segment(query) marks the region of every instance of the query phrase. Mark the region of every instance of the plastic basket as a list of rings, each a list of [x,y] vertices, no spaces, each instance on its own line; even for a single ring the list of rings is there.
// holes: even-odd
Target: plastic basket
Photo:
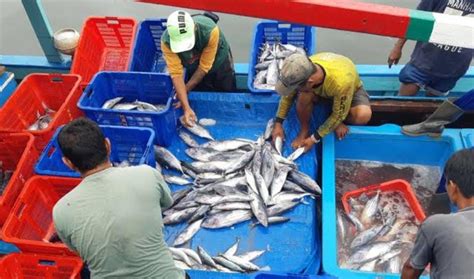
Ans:
[[[35,176],[28,180],[16,203],[3,227],[3,239],[17,246],[23,252],[27,252],[45,254],[61,254],[76,255],[61,242],[54,243],[49,241],[55,232],[52,215],[53,208],[57,201],[65,195],[80,183],[81,179],[42,176]]]
[[[21,132],[29,132],[35,136],[35,143],[37,150],[41,151],[51,138],[56,128],[82,115],[76,104],[81,95],[79,84],[81,79],[78,75],[62,74],[30,74],[20,84],[16,91],[8,100],[0,111],[0,131]],[[36,122],[39,112],[42,116],[45,112],[45,106],[50,109],[56,111],[52,120],[46,129],[35,131],[28,131],[29,126]]]
[[[175,114],[175,110],[172,106],[172,97],[174,93],[171,79],[168,75],[152,73],[132,73],[110,72],[101,72],[96,75],[91,83],[84,92],[78,104],[79,108],[90,118],[102,125],[146,127],[152,128],[155,132],[155,143],[164,146],[168,146],[171,142],[176,131],[177,122]],[[123,102],[132,102],[138,100],[154,104],[165,104],[166,106],[164,110],[160,112],[151,112],[129,111],[109,109],[101,109],[102,105],[108,100],[117,97],[124,97]]]
[[[155,168],[156,163],[153,150],[154,132],[148,128],[125,127],[111,126],[101,126],[103,133],[111,142],[112,148],[110,158],[113,163],[119,163],[126,160],[132,165],[147,164]],[[62,161],[62,153],[56,140],[61,128],[59,128],[41,155],[35,167],[35,173],[42,175],[72,177],[80,177],[80,174],[68,168]]]
[[[146,72],[154,72],[163,73],[166,67],[166,63],[163,57],[161,49],[161,37],[166,28],[166,23],[167,19],[148,19],[141,22],[138,28],[129,70],[131,71]]]
[[[350,213],[351,209],[348,200],[352,197],[354,198],[359,196],[364,193],[368,196],[372,196],[379,190],[383,192],[395,191],[400,193],[404,197],[418,221],[422,222],[426,217],[424,212],[416,197],[416,196],[412,189],[410,184],[404,180],[398,179],[382,183],[383,184],[369,186],[345,193],[342,198],[342,202],[344,209],[346,213]]]
[[[4,257],[0,262],[0,270],[1,278],[6,279],[28,278],[29,279],[66,279],[75,278],[80,279],[80,274],[83,264],[80,258],[76,257],[70,257],[46,255],[28,254],[23,254],[15,253]]]
[[[256,89],[253,85],[253,81],[256,74],[255,67],[257,63],[260,52],[260,47],[266,42],[271,43],[275,43],[279,42],[285,44],[291,44],[304,49],[309,56],[315,52],[315,28],[308,26],[298,24],[286,23],[275,21],[261,21],[255,25],[248,73],[248,87],[251,92],[257,94],[270,94],[276,92],[273,90],[268,90]]]
[[[0,160],[3,164],[3,168],[6,170],[14,170],[12,175],[2,194],[0,196],[0,226],[4,223],[9,213],[25,184],[27,179],[33,175],[33,166],[39,155],[34,146],[34,138],[31,134],[21,133],[0,133]]]
[[[17,86],[15,79],[14,73],[8,72],[4,72],[6,73],[0,74],[0,109],[8,99],[13,93],[15,90]]]
[[[85,87],[96,73],[100,71],[126,71],[129,65],[131,48],[134,40],[136,21],[131,18],[105,17],[89,17],[84,24],[78,46],[75,52],[71,69],[71,73],[78,74],[82,77],[82,87]]]

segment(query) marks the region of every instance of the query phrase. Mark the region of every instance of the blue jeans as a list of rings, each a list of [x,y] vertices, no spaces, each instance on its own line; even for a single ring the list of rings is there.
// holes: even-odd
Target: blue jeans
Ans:
[[[419,87],[432,94],[438,96],[444,96],[448,95],[450,90],[455,86],[459,78],[442,78],[433,76],[423,71],[409,63],[400,71],[399,78],[400,82],[407,84],[413,83],[418,85]]]

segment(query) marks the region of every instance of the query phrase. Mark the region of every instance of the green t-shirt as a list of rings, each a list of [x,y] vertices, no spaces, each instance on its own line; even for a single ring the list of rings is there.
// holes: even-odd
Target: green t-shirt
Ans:
[[[93,278],[174,278],[179,279],[184,278],[184,271],[175,267],[171,254],[163,238],[162,208],[171,207],[172,201],[169,188],[162,177],[156,170],[148,166],[143,166],[120,168],[110,168],[86,177],[78,186],[58,201],[53,210],[53,217],[56,230],[58,235],[69,248],[77,252],[88,266]]]

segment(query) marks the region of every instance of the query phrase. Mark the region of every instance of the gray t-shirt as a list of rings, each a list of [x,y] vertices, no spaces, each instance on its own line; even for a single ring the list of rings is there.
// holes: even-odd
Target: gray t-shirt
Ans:
[[[86,177],[78,186],[58,201],[53,210],[53,219],[58,235],[65,244],[71,249],[78,252],[89,268],[93,278],[147,278],[180,279],[184,278],[184,272],[175,267],[171,254],[163,238],[162,208],[168,208],[172,203],[171,192],[160,174],[154,168],[144,165],[135,167],[119,168],[110,168]]]
[[[426,219],[420,228],[410,258],[410,263],[413,268],[421,270],[431,263],[430,275],[432,279],[444,278],[463,279],[474,279],[474,206],[464,209],[452,214],[442,214],[434,215]]]
[[[474,50],[459,47],[423,42],[417,42],[416,46],[412,54],[410,63],[419,69],[424,71],[433,76],[444,78],[460,78],[467,72],[473,56]],[[474,0],[422,0],[417,9],[425,11],[441,13],[460,16],[470,17],[474,17]]]

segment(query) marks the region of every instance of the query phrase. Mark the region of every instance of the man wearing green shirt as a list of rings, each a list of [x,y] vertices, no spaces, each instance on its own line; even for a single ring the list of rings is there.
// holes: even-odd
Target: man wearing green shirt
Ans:
[[[97,124],[85,118],[79,118],[64,126],[58,137],[59,146],[64,155],[63,160],[68,167],[80,172],[83,179],[81,183],[57,202],[53,209],[53,219],[58,236],[70,249],[78,253],[89,269],[93,278],[172,278],[180,279],[185,278],[185,273],[174,265],[173,259],[163,238],[162,210],[172,205],[172,200],[169,188],[158,171],[146,165],[123,168],[114,168],[109,159],[111,147],[110,141],[105,138]]]

